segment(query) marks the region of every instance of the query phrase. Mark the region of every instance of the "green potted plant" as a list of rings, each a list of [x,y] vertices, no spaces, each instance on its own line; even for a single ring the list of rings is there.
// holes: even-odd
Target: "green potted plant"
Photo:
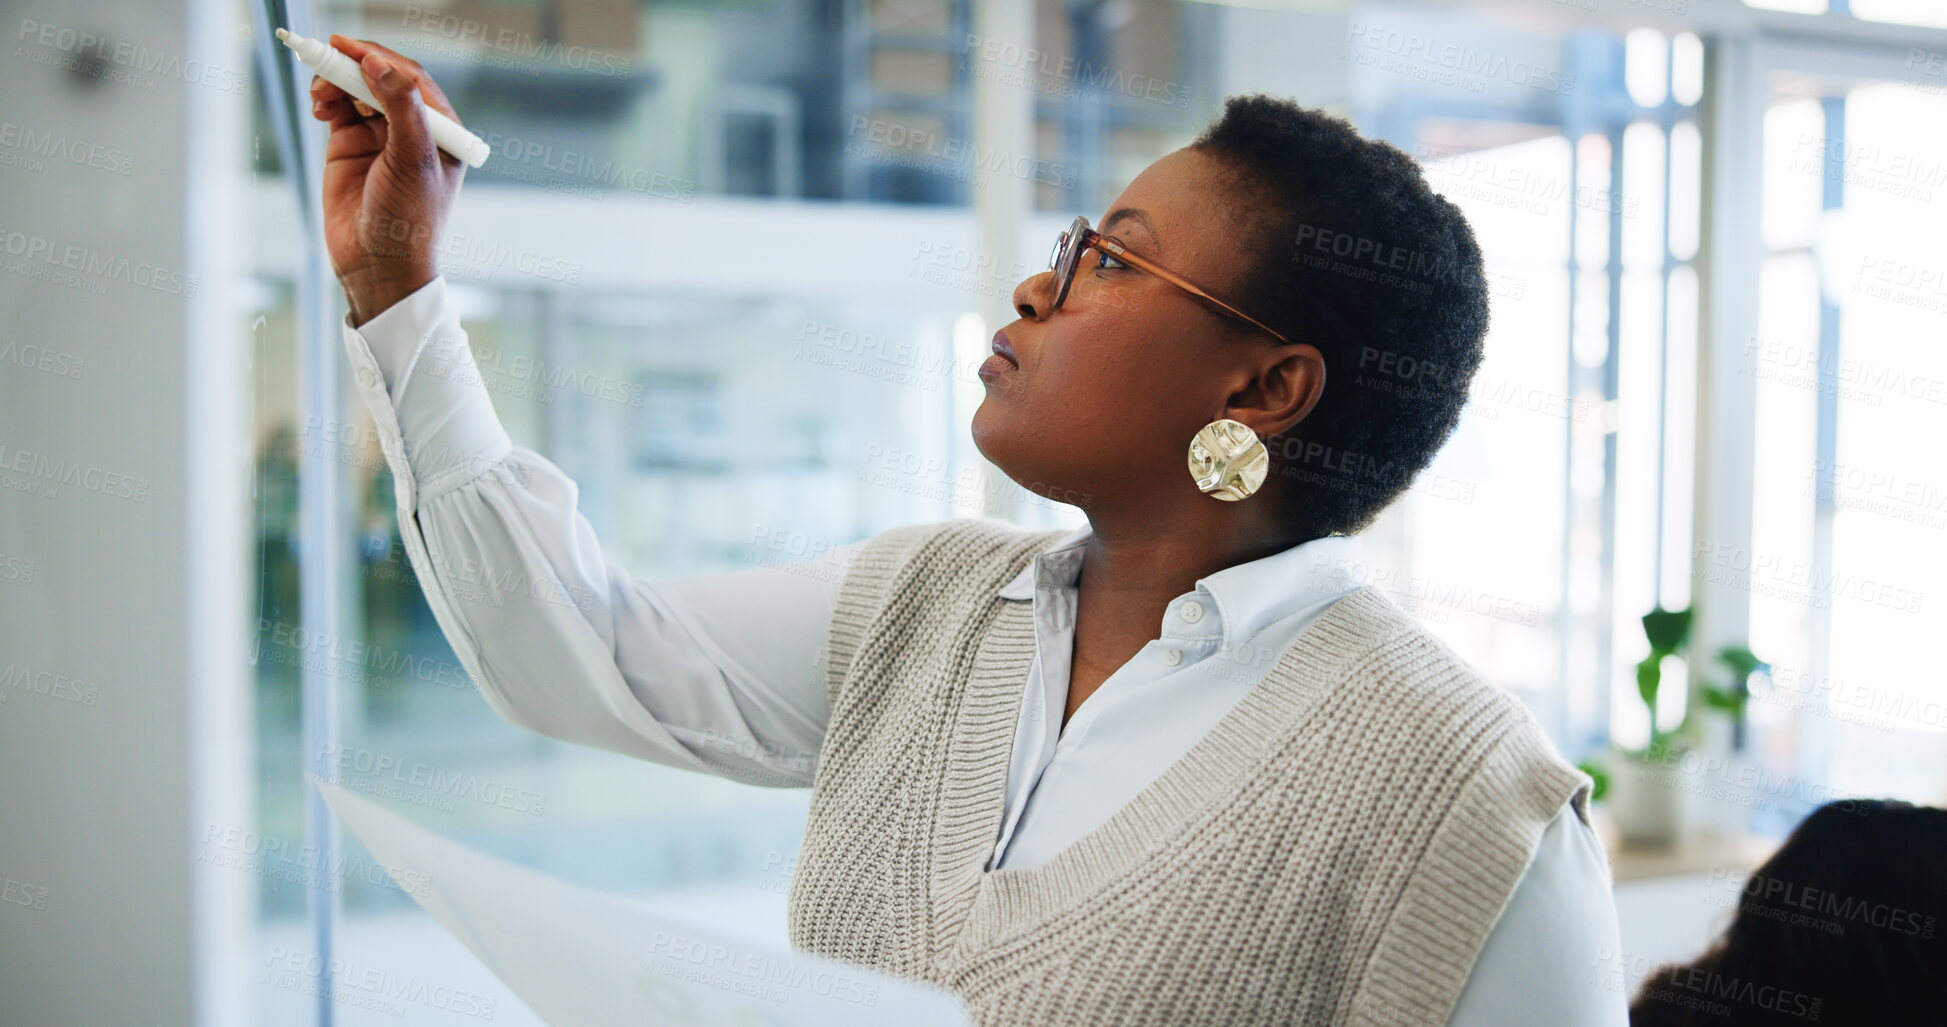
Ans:
[[[1580,764],[1595,780],[1594,798],[1606,801],[1613,820],[1627,844],[1661,847],[1676,842],[1684,820],[1683,755],[1701,744],[1705,714],[1714,712],[1730,719],[1733,749],[1742,747],[1749,676],[1768,666],[1740,644],[1720,647],[1707,667],[1690,657],[1690,692],[1681,723],[1666,732],[1657,726],[1656,707],[1663,684],[1663,663],[1670,656],[1687,654],[1695,608],[1669,610],[1658,607],[1643,615],[1642,621],[1650,652],[1636,667],[1636,689],[1649,714],[1650,734],[1647,744],[1638,750],[1614,745],[1603,758]],[[1720,666],[1729,675],[1723,680],[1712,679]]]

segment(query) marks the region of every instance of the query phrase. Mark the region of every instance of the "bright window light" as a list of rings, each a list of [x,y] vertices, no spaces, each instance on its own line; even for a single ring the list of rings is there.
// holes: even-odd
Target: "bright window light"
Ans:
[[[1625,80],[1629,94],[1638,104],[1647,107],[1661,106],[1667,95],[1669,48],[1664,36],[1653,28],[1636,28],[1627,33],[1625,56]]]
[[[1823,183],[1827,169],[1824,116],[1817,99],[1794,99],[1771,104],[1764,116],[1764,167],[1772,173],[1765,174],[1762,189],[1762,230],[1766,244],[1775,249],[1809,247],[1816,238]]]
[[[1675,36],[1672,43],[1671,93],[1674,99],[1680,104],[1687,106],[1696,104],[1701,97],[1703,89],[1703,46],[1698,36],[1688,31]]]
[[[1947,5],[1938,0],[1852,0],[1849,10],[1853,15],[1861,19],[1919,26],[1947,27]]]
[[[1577,172],[1576,197],[1579,203],[1586,196],[1593,203],[1606,203],[1613,200],[1611,180],[1611,148],[1606,136],[1589,132],[1578,139],[1575,156]],[[1575,221],[1573,246],[1577,263],[1585,269],[1602,269],[1608,264],[1609,236],[1609,217],[1597,215],[1586,206],[1582,206],[1580,215]],[[1606,296],[1606,286],[1601,291]]]
[[[1625,267],[1640,269],[1661,268],[1665,252],[1663,233],[1666,140],[1660,127],[1649,121],[1639,121],[1625,128],[1622,152],[1622,189],[1594,211],[1601,214],[1610,206],[1621,208],[1621,255]]]
[[[1828,10],[1827,0],[1744,0],[1746,6],[1761,9],[1810,14],[1823,14]]]
[[[1669,142],[1671,169],[1671,187],[1669,199],[1669,250],[1676,260],[1689,260],[1698,252],[1701,208],[1701,134],[1694,121],[1681,121],[1671,127]]]

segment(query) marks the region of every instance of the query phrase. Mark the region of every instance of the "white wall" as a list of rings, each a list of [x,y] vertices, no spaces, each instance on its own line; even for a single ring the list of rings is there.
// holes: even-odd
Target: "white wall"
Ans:
[[[249,455],[241,326],[228,309],[228,265],[240,255],[229,199],[247,147],[245,8],[183,0],[120,4],[46,1],[7,5],[0,65],[0,315],[0,677],[0,1003],[7,1024],[135,1024],[244,1023],[225,1003],[249,995],[240,949],[256,878],[196,860],[207,824],[248,826],[244,653]],[[34,151],[40,133],[65,137],[70,146]],[[64,464],[84,473],[64,482]]]

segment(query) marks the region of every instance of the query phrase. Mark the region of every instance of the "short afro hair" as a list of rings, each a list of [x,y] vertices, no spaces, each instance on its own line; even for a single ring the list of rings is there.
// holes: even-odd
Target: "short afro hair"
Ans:
[[[1395,145],[1363,138],[1348,121],[1271,96],[1228,97],[1222,116],[1191,144],[1191,149],[1219,159],[1232,177],[1232,201],[1247,206],[1258,233],[1249,243],[1260,257],[1234,303],[1292,340],[1312,344],[1323,354],[1327,369],[1326,389],[1310,414],[1290,431],[1266,441],[1295,522],[1308,538],[1362,531],[1415,480],[1456,428],[1482,354],[1488,319],[1488,288],[1479,247],[1459,208],[1430,189],[1418,165]]]

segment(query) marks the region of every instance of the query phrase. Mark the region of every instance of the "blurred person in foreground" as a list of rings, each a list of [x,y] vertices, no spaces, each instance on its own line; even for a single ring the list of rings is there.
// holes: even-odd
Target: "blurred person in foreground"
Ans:
[[[1947,1024],[1947,948],[1938,919],[1947,911],[1947,811],[1898,801],[1858,799],[1827,802],[1802,821],[1773,856],[1743,881],[1735,916],[1720,938],[1692,963],[1663,967],[1645,980],[1630,1008],[1632,1027],[1753,1027],[1813,1023],[1868,1027]]]

